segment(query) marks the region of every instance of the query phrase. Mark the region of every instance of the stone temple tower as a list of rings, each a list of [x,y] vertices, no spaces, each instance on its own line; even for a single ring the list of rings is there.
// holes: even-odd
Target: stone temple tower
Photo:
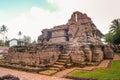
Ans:
[[[98,29],[97,29],[95,25],[92,21],[91,18],[90,19],[87,15],[77,11],[75,12],[70,16],[72,17],[68,20],[67,24],[56,26],[55,27],[50,29],[46,29],[42,31],[44,33],[38,37],[38,41],[42,42],[46,42],[46,41],[51,44],[56,43],[54,44],[59,43],[65,43],[65,42],[69,43],[70,42],[81,43],[85,44],[83,43],[99,44],[102,44],[101,39],[100,41],[102,34]]]

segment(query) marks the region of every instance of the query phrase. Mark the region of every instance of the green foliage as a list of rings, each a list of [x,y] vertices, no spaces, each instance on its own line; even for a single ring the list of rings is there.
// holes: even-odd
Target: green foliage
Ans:
[[[30,44],[31,42],[31,37],[29,36],[25,36],[24,34],[23,40],[25,43],[26,44]]]
[[[113,43],[113,33],[108,32],[110,33],[105,34],[103,38],[104,38],[106,42],[111,43]]]
[[[104,35],[104,40],[105,38],[106,42],[114,44],[120,44],[120,19],[116,19],[112,21],[112,25],[109,26],[111,26],[110,29],[109,33],[108,33]]]
[[[0,32],[7,32],[7,26],[3,25],[0,27]]]
[[[0,40],[0,46],[3,46],[4,44],[2,40]]]
[[[119,19],[115,19],[113,20],[111,26],[110,24],[111,28],[110,26],[110,32],[116,32],[120,30],[120,19],[118,18]]]
[[[116,31],[114,35],[113,36],[113,43],[116,44],[120,44],[120,31]]]
[[[6,44],[4,45],[9,47],[9,41],[6,41],[5,43]]]
[[[112,62],[112,66],[111,67],[106,69],[102,68],[101,69],[97,69],[94,71],[86,72],[88,71],[76,71],[71,73],[70,76],[75,76],[85,78],[96,78],[100,80],[114,80],[112,79],[116,80],[120,79],[120,68],[119,70],[120,66],[120,61],[118,60]]]
[[[3,43],[0,43],[0,46],[5,46],[5,34],[7,31],[7,26],[3,25],[0,27],[0,34],[4,35],[3,36]]]
[[[0,42],[0,46],[9,46],[9,41],[7,41],[4,43],[1,39]]]

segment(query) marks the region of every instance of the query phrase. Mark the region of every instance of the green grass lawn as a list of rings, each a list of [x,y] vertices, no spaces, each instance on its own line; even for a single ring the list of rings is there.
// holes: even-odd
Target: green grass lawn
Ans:
[[[97,69],[94,71],[86,72],[88,71],[76,71],[71,73],[70,76],[74,76],[84,78],[96,78],[100,80],[120,80],[120,61],[116,60],[112,62],[112,66],[110,68],[102,69],[104,68]]]

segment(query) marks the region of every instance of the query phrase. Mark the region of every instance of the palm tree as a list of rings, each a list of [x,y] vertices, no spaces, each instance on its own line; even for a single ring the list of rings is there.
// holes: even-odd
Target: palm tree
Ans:
[[[110,32],[114,35],[112,36],[113,38],[113,43],[116,44],[120,44],[120,19],[118,18],[119,19],[115,19],[112,21],[112,25],[110,25],[111,27],[110,28]]]
[[[3,34],[3,42],[5,42],[5,34],[7,31],[7,26],[3,25],[2,25],[0,29],[0,33]]]
[[[20,41],[22,34],[22,32],[20,31],[18,33],[19,39]]]
[[[25,44],[30,44],[31,42],[31,37],[29,36],[24,35],[23,38],[23,42],[24,40]]]
[[[18,44],[21,45],[22,44],[21,35],[22,37],[22,32],[20,31],[18,32],[19,40]]]
[[[116,32],[120,31],[120,19],[118,18],[119,19],[115,19],[112,21],[112,25],[110,25],[111,27],[110,28],[110,32]]]

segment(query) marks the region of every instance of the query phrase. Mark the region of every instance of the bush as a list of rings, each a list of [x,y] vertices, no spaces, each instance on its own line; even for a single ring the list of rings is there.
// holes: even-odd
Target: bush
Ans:
[[[0,76],[0,80],[21,80],[19,78],[9,74],[1,77]]]

